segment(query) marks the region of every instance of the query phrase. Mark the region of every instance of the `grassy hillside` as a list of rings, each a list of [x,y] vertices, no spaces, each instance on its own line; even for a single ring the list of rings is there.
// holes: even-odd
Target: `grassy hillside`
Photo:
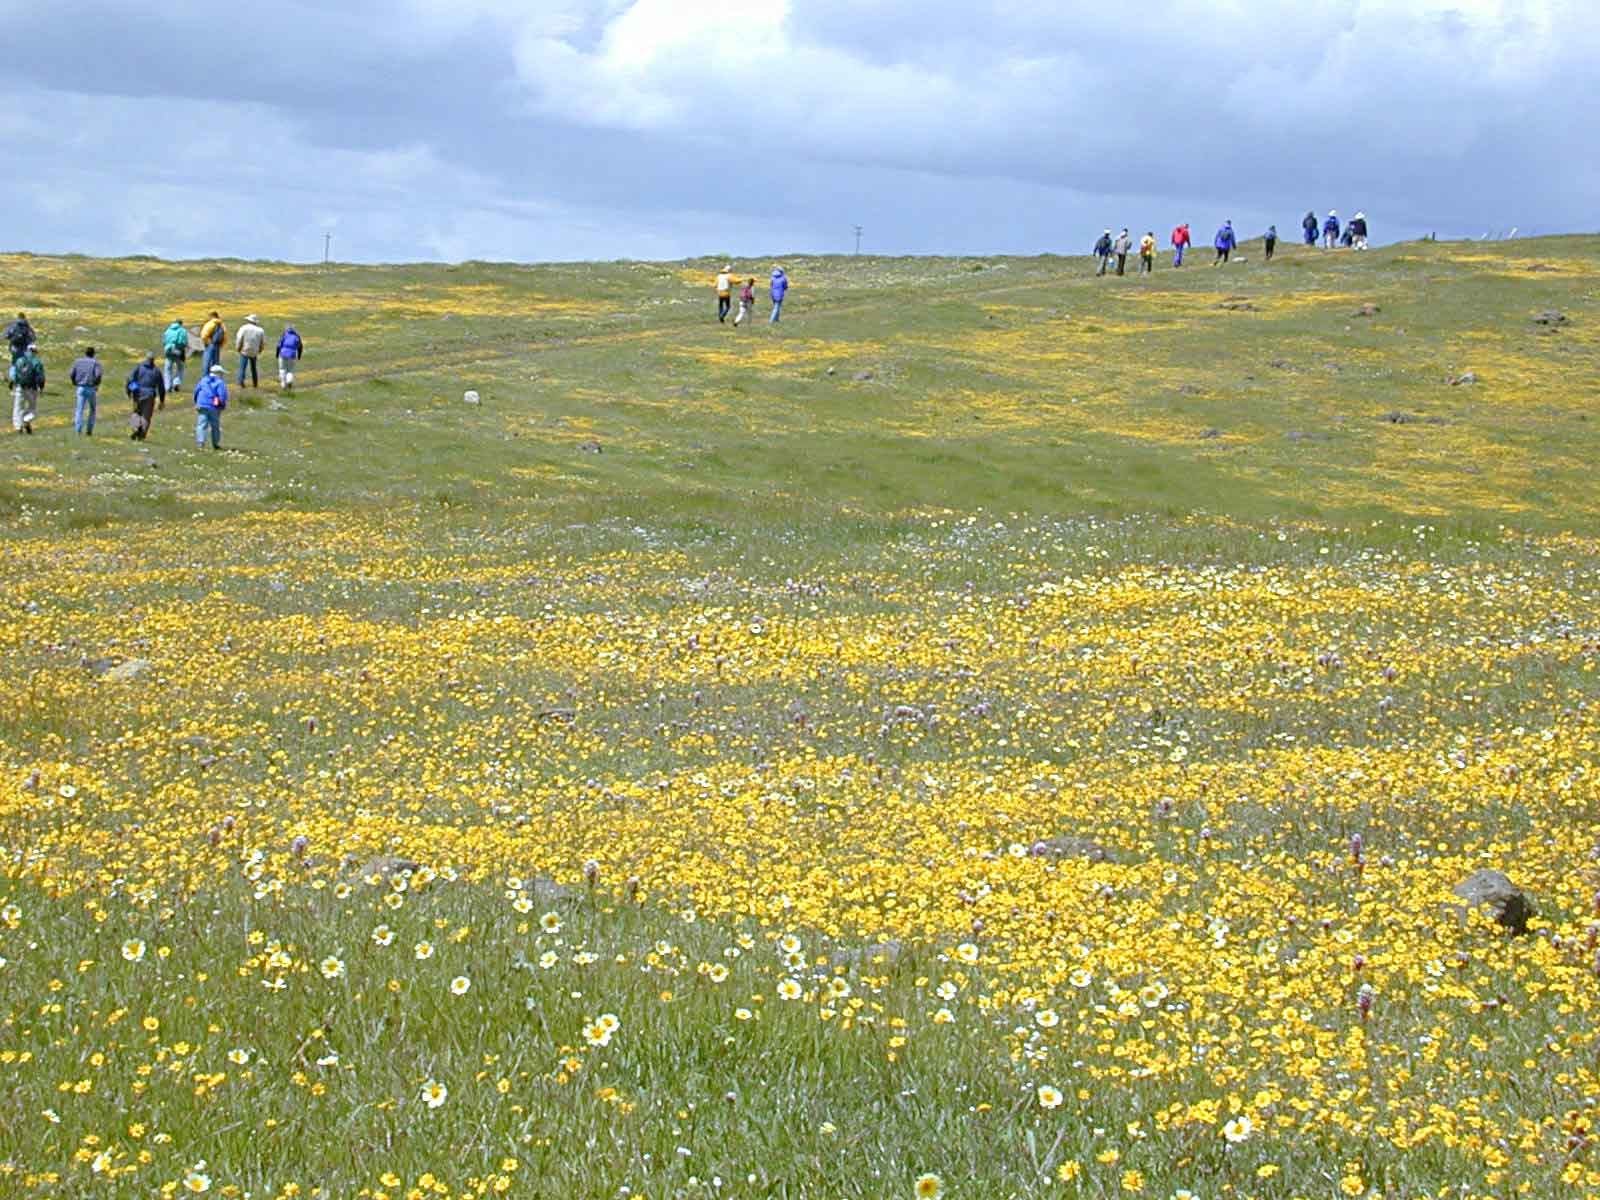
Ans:
[[[1600,493],[1594,486],[1600,240],[1320,253],[1096,280],[1087,260],[786,260],[795,286],[781,326],[719,327],[709,285],[718,263],[368,268],[4,259],[9,292],[39,328],[53,379],[37,434],[0,439],[0,1194],[434,1197],[1235,1197],[1596,1195],[1596,826],[1600,819]],[[195,323],[210,309],[297,324],[310,346],[297,390],[235,393],[220,455],[195,451],[191,410],[170,401],[148,443],[129,442],[117,381],[174,315]],[[1538,908],[1520,936],[1452,894],[1470,873],[1501,869]],[[94,439],[73,437],[64,368],[91,341],[111,373]]]
[[[1597,493],[1584,483],[1600,441],[1589,411],[1597,384],[1594,239],[1560,239],[1489,246],[1409,245],[1363,255],[1288,250],[1273,263],[1161,270],[1152,280],[1091,278],[1086,259],[913,260],[801,259],[787,263],[796,284],[785,323],[738,330],[710,321],[712,260],[687,264],[303,269],[254,264],[6,259],[8,287],[40,327],[57,380],[44,430],[57,433],[71,406],[63,375],[79,341],[94,340],[120,376],[171,319],[259,312],[273,333],[292,320],[310,339],[303,394],[280,409],[253,397],[229,416],[229,440],[245,461],[193,462],[181,420],[163,421],[157,443],[174,449],[154,470],[121,445],[14,444],[5,449],[5,508],[71,509],[76,523],[118,519],[130,500],[178,517],[197,506],[213,515],[278,507],[508,505],[559,522],[629,514],[740,525],[805,511],[809,520],[885,516],[943,506],[1058,515],[1201,512],[1247,520],[1415,518],[1489,531],[1508,516],[1529,529],[1593,528]],[[150,477],[109,486],[91,479],[132,462]],[[1555,331],[1533,319],[1553,308],[1573,318]],[[486,397],[477,410],[459,402],[469,386]],[[1470,370],[1481,382],[1453,388],[1446,380]]]

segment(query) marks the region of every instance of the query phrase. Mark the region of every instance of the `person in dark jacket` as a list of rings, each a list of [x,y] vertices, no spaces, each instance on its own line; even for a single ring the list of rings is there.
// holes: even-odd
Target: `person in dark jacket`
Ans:
[[[126,387],[134,408],[131,420],[132,427],[131,440],[146,440],[158,403],[163,408],[166,392],[163,372],[156,366],[154,354],[147,354],[143,361],[136,365],[130,372]]]
[[[76,400],[74,414],[74,431],[81,435],[92,436],[97,413],[97,391],[103,379],[103,368],[97,360],[95,347],[85,347],[83,356],[75,361],[70,371],[70,380],[76,390]]]
[[[1308,211],[1302,222],[1302,226],[1305,245],[1314,247],[1317,241],[1319,224],[1314,211]]]
[[[1113,243],[1111,231],[1107,228],[1094,245],[1093,253],[1100,263],[1097,275],[1102,276],[1107,274],[1113,249]]]
[[[1368,250],[1368,228],[1364,212],[1357,212],[1349,223],[1348,230],[1353,248],[1359,250]]]
[[[1336,210],[1331,210],[1323,225],[1324,248],[1335,248],[1339,242],[1341,231],[1341,227]]]
[[[4,330],[4,335],[9,345],[13,364],[23,356],[36,341],[35,333],[25,314],[19,312],[16,319]]]
[[[1264,256],[1266,261],[1270,261],[1274,256],[1278,235],[1275,224],[1269,226],[1264,236]]]

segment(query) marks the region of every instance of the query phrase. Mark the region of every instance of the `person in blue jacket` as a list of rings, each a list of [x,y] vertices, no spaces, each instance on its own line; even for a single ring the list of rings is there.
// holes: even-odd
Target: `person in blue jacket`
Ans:
[[[1214,242],[1216,253],[1216,258],[1213,265],[1220,265],[1230,260],[1231,253],[1237,246],[1236,236],[1230,220],[1224,223],[1217,233]]]
[[[1317,244],[1319,224],[1314,211],[1308,211],[1302,222],[1302,226],[1305,245],[1313,247]]]
[[[770,293],[772,304],[772,310],[769,320],[769,324],[779,323],[783,302],[790,283],[783,269],[780,265],[775,268],[772,274],[770,284]]]
[[[280,388],[287,390],[292,389],[295,377],[295,370],[304,352],[304,343],[301,336],[292,325],[288,325],[280,337],[276,350]]]
[[[1325,248],[1334,248],[1338,245],[1341,231],[1341,227],[1336,210],[1330,210],[1329,214],[1323,225],[1324,244]]]
[[[213,449],[221,450],[221,413],[228,403],[229,395],[226,380],[226,370],[220,364],[212,367],[194,391],[193,395],[196,412],[196,447],[204,449],[208,436]]]
[[[1274,257],[1278,236],[1275,224],[1270,224],[1263,237],[1265,261],[1269,261]]]

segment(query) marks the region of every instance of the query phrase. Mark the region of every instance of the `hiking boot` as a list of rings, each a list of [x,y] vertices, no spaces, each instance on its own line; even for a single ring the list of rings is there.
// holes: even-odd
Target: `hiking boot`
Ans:
[[[25,434],[30,435],[33,433],[33,429],[31,421],[26,421],[23,423],[22,432]]]

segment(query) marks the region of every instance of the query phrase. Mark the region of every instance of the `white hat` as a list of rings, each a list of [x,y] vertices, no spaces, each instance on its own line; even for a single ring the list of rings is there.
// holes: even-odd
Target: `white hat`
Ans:
[[[1358,211],[1355,215],[1353,219],[1358,219],[1356,220],[1364,219],[1364,212]]]
[[[219,364],[211,367],[209,372],[211,375],[224,376],[227,374],[226,369]]]
[[[254,314],[250,314],[247,318],[248,323],[258,324],[259,320],[258,316]]]
[[[1332,216],[1337,216],[1337,210],[1330,210],[1329,215]]]

